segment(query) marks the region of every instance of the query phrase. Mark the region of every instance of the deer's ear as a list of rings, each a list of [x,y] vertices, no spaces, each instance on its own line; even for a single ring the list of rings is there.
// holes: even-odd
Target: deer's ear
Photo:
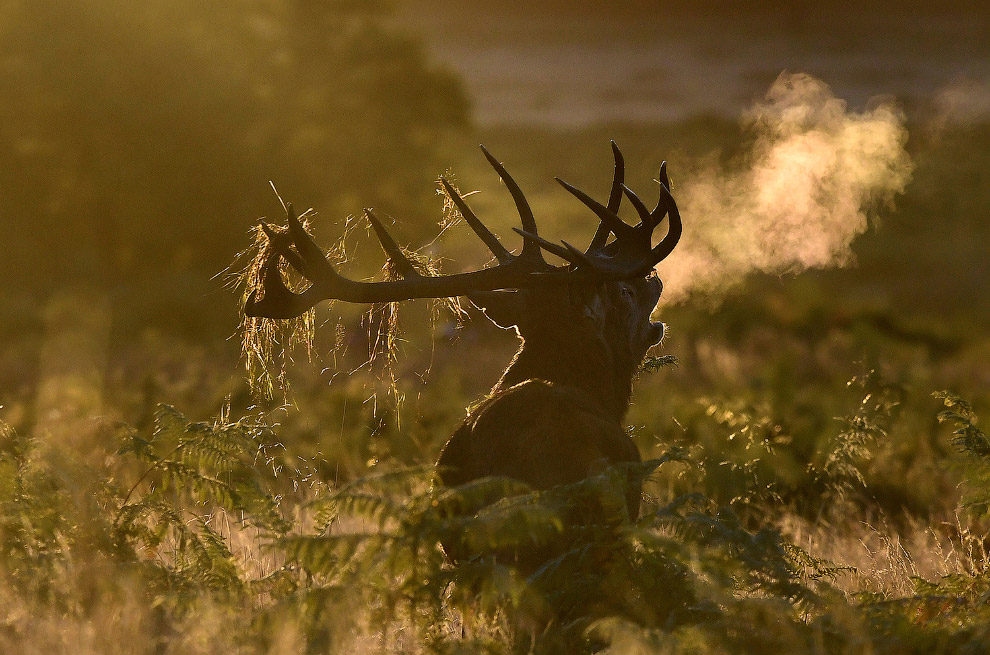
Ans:
[[[487,318],[500,328],[506,329],[518,326],[524,315],[525,300],[522,293],[515,291],[498,290],[500,291],[478,291],[470,293],[467,297],[472,303],[483,311]]]

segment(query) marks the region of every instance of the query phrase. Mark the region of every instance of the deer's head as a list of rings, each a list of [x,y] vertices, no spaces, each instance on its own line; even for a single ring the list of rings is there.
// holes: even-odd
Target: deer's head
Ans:
[[[642,361],[648,349],[663,340],[665,325],[650,320],[662,292],[662,283],[655,273],[633,279],[569,284],[556,287],[514,291],[496,291],[471,294],[470,298],[497,326],[515,329],[524,342],[523,350],[502,381],[503,386],[534,377],[555,380],[563,371],[571,383],[586,378],[599,382],[593,374],[615,369],[621,378],[629,378]],[[590,372],[583,375],[566,375],[566,371],[585,365]]]

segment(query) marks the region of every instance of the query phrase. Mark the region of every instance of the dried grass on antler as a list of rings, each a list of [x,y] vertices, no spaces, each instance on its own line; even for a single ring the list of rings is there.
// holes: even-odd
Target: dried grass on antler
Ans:
[[[261,317],[243,315],[240,328],[242,353],[252,393],[265,398],[274,397],[276,389],[287,390],[286,364],[291,358],[291,351],[298,347],[304,347],[307,357],[312,357],[312,348],[315,335],[315,308],[289,320],[274,320]],[[263,287],[263,270],[275,254],[273,242],[260,224],[252,228],[253,244],[238,256],[238,260],[249,257],[248,264],[235,276],[235,283],[243,289],[242,302],[255,292]],[[290,275],[288,264],[283,260],[280,264],[281,273],[287,278],[289,288],[297,292],[307,285],[301,277]],[[327,255],[338,261],[343,261],[343,236]],[[309,210],[299,217],[308,231],[311,218],[315,216],[315,211]]]
[[[273,398],[279,389],[284,393],[289,389],[285,366],[292,358],[293,351],[301,347],[310,361],[314,357],[313,344],[315,333],[316,315],[314,306],[300,315],[286,319],[276,319],[263,316],[244,316],[240,327],[242,352],[252,393],[265,398]],[[287,259],[278,257],[277,243],[272,237],[273,229],[262,223],[252,228],[253,244],[237,256],[238,261],[249,258],[247,265],[233,276],[235,285],[242,288],[242,303],[263,289],[266,267],[278,260],[279,272],[289,291],[297,294],[309,286],[309,282],[290,265]],[[368,331],[369,355],[366,365],[380,368],[382,378],[388,379],[392,395],[398,397],[392,367],[396,359],[399,330],[399,302],[372,303],[362,323]],[[422,276],[440,276],[440,260],[400,247],[404,259]],[[343,234],[325,255],[336,267],[347,261],[346,243],[351,232],[359,227],[359,222],[349,217]],[[463,313],[457,298],[437,298],[434,304],[433,319],[438,318],[441,309],[460,317]],[[403,274],[392,258],[388,258],[381,271],[380,280],[391,281],[402,279]],[[311,222],[318,214],[311,208],[298,217],[307,234],[311,232]],[[342,349],[346,340],[343,324],[338,324],[335,336],[334,353]]]

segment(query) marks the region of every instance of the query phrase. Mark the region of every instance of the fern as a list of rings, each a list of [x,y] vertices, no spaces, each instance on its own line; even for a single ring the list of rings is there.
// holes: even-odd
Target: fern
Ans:
[[[863,375],[853,377],[846,386],[863,395],[854,415],[835,418],[845,426],[832,441],[821,465],[811,467],[816,483],[825,490],[828,505],[836,506],[854,492],[867,488],[867,482],[861,467],[870,460],[877,445],[887,438],[887,425],[900,401],[903,390],[898,386],[886,382],[875,370],[871,369]]]
[[[642,464],[616,467],[574,484],[536,491],[510,479],[484,478],[457,488],[439,487],[433,468],[378,465],[371,473],[333,488],[301,484],[271,429],[258,418],[197,423],[162,405],[150,433],[108,424],[105,435],[121,444],[99,471],[0,424],[0,571],[9,593],[66,620],[84,620],[99,607],[140,591],[140,605],[166,634],[183,634],[184,626],[207,620],[224,626],[224,645],[246,653],[277,651],[279,635],[291,627],[299,650],[318,652],[354,650],[353,639],[370,639],[384,652],[594,653],[605,652],[982,652],[990,645],[990,579],[985,560],[974,556],[969,568],[929,580],[915,577],[911,591],[901,597],[842,593],[835,581],[857,573],[789,542],[774,524],[749,513],[749,507],[704,493],[707,462],[679,449]],[[952,439],[972,472],[987,471],[987,440],[970,405],[950,394],[938,394],[947,407],[938,417],[955,428]],[[698,481],[688,492],[664,500],[648,499],[635,522],[627,515],[627,489],[653,476],[661,484],[674,461]],[[715,419],[759,443],[773,428],[762,413],[729,408]],[[850,423],[849,431],[883,423],[885,397],[874,395],[859,408],[866,423]],[[988,494],[979,475],[968,477],[966,502],[984,517]],[[984,533],[978,523],[959,527],[959,542],[980,549]],[[266,559],[262,566],[244,556],[241,544],[246,537]],[[86,567],[115,573],[82,583],[74,581]],[[864,455],[844,446],[850,465],[861,471]],[[839,468],[830,479],[859,484],[855,475]],[[82,592],[76,584],[97,585],[98,593]]]
[[[965,506],[984,516],[990,514],[990,438],[976,425],[978,418],[969,402],[947,391],[940,391],[932,395],[941,400],[946,408],[937,415],[938,422],[952,424],[955,428],[952,434],[952,443],[965,455],[966,479],[963,498]]]
[[[68,602],[58,589],[63,551],[76,528],[73,513],[65,512],[63,508],[72,506],[73,500],[70,491],[62,485],[58,474],[40,454],[36,442],[22,436],[0,420],[0,556],[12,583],[25,593],[56,603]]]
[[[273,477],[256,465],[255,457],[265,457],[265,438],[272,436],[267,427],[253,419],[248,418],[232,424],[218,423],[214,425],[190,422],[172,407],[161,405],[156,413],[154,430],[150,441],[132,433],[119,452],[131,452],[148,467],[129,493],[119,510],[120,517],[125,516],[131,494],[143,485],[146,491],[136,502],[140,504],[165,497],[170,491],[201,507],[218,507],[245,524],[284,534],[290,526],[280,513],[277,496],[264,488],[274,486]]]
[[[815,588],[823,588],[839,569],[789,544],[774,530],[747,531],[727,508],[711,514],[706,499],[680,498],[631,523],[625,513],[625,480],[647,477],[668,461],[685,459],[680,450],[641,465],[618,467],[574,484],[532,492],[512,480],[482,479],[456,489],[439,489],[417,470],[388,471],[345,485],[320,502],[335,506],[334,520],[322,534],[286,537],[278,542],[292,562],[328,588],[363,588],[376,621],[412,620],[421,640],[444,652],[459,642],[436,625],[458,615],[467,635],[500,633],[512,649],[545,651],[590,652],[603,645],[597,635],[603,620],[619,621],[648,630],[695,625],[722,615],[725,603],[756,603],[756,598],[775,599],[783,615],[798,624],[798,612],[819,606],[822,598]],[[437,542],[456,555],[455,563],[445,562]],[[399,487],[415,490],[399,503],[394,495]],[[539,634],[526,637],[525,625],[544,625]]]

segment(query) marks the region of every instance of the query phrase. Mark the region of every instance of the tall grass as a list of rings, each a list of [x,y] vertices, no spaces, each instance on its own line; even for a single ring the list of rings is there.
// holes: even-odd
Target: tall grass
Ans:
[[[796,511],[768,512],[776,498],[720,499],[718,468],[680,448],[626,470],[612,470],[577,484],[536,493],[511,480],[485,479],[454,490],[437,486],[430,467],[403,467],[385,461],[351,482],[334,486],[319,482],[261,418],[191,422],[169,406],[158,407],[152,428],[141,430],[122,424],[96,424],[93,436],[104,450],[84,457],[4,426],[0,436],[3,644],[8,652],[356,652],[669,652],[969,652],[990,647],[986,606],[988,559],[979,531],[988,493],[986,440],[968,403],[950,393],[939,393],[946,408],[937,417],[956,429],[951,437],[967,470],[965,503],[948,527],[917,522],[904,530],[849,512],[845,493],[824,493],[817,511],[830,519],[828,529]],[[846,463],[815,471],[832,491],[870,484],[852,470],[878,446],[858,433],[864,423],[837,425],[834,448],[824,461]],[[639,520],[630,521],[624,510],[625,475],[660,481],[669,474],[691,480],[682,494],[649,494]],[[439,543],[469,543],[473,558],[450,562]],[[772,470],[749,469],[750,487],[773,488]],[[723,415],[712,421],[726,433],[742,424]],[[765,425],[763,418],[748,416],[745,425]]]

